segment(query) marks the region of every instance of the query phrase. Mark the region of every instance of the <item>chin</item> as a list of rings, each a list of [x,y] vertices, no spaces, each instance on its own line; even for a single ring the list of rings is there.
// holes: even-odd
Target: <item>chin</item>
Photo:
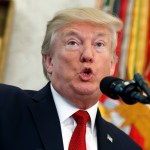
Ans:
[[[92,85],[83,84],[81,85],[75,86],[76,93],[77,92],[79,93],[77,94],[86,95],[92,95],[97,91],[97,87]]]

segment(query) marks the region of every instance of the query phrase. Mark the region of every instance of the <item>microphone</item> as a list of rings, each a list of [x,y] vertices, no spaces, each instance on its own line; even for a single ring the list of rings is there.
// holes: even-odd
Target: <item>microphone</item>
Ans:
[[[119,78],[108,76],[106,77],[101,80],[100,87],[101,92],[107,96],[113,99],[121,99],[127,104],[131,105],[136,103],[139,102],[146,104],[150,103],[149,102],[142,94],[142,91],[138,86],[134,80],[129,81],[125,81]]]
[[[138,73],[137,72],[134,76],[134,79],[138,86],[142,89],[143,89],[149,99],[150,99],[150,90],[147,83],[145,81],[143,77]]]

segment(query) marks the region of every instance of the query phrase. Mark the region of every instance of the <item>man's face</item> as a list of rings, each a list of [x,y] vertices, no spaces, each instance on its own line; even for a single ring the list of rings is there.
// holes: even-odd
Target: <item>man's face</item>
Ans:
[[[89,107],[97,102],[101,94],[99,87],[100,82],[103,77],[114,74],[115,60],[113,60],[113,53],[111,49],[111,36],[110,32],[106,27],[98,25],[93,23],[85,22],[79,22],[77,23],[71,23],[60,29],[55,39],[53,47],[51,56],[47,55],[45,57],[45,62],[48,73],[51,74],[51,82],[56,91],[66,98],[72,103],[77,106],[85,104],[87,106],[80,106],[83,107]]]

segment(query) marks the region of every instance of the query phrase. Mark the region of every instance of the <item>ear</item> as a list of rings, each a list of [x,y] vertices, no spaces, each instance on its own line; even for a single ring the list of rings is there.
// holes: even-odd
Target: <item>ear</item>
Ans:
[[[45,54],[44,56],[43,54],[43,63],[45,67],[45,69],[46,69],[48,74],[52,74],[53,67],[52,58],[49,54]]]
[[[114,75],[115,70],[117,62],[118,62],[118,56],[116,56],[112,58],[110,64],[111,62],[110,67],[110,74],[111,76]]]

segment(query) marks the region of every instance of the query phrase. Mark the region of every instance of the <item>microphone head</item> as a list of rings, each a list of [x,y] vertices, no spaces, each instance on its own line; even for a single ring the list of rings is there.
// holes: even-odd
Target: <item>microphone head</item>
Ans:
[[[103,78],[100,83],[100,89],[102,93],[109,97],[113,99],[120,99],[120,98],[127,104],[132,105],[130,104],[134,104],[138,101],[136,100],[134,95],[142,91],[137,87],[138,86],[134,83],[130,82],[126,82],[119,78],[108,76],[104,78]]]
[[[115,77],[108,76],[106,77],[105,77],[101,80],[100,85],[100,89],[102,93],[113,99],[119,99],[120,98],[118,94],[114,91],[114,87],[119,84],[122,84],[123,82],[123,80]]]

